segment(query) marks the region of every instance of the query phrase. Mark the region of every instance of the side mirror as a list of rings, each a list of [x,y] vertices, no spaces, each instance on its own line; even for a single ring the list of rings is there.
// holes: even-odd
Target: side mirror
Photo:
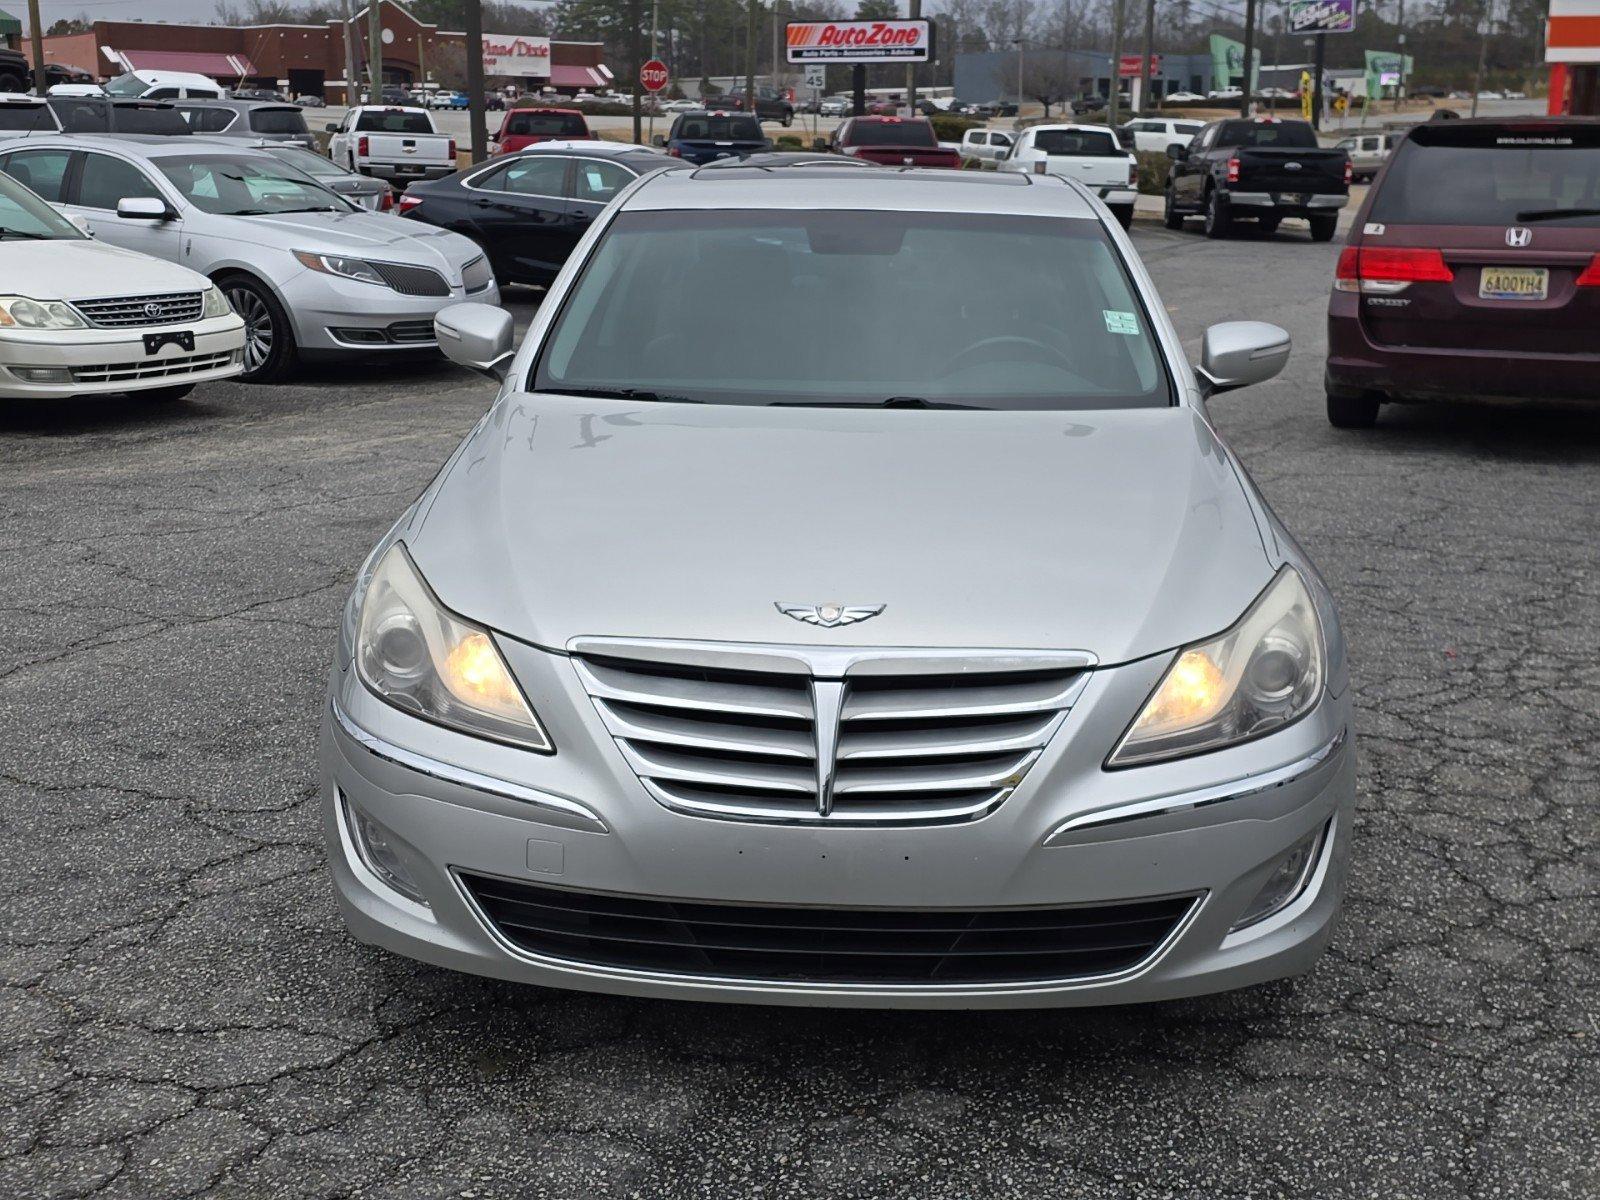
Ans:
[[[651,139],[651,144],[658,148],[666,148],[666,135],[658,134]]]
[[[1166,151],[1167,156],[1174,161],[1183,161],[1187,159],[1188,155],[1188,148],[1185,144],[1172,143],[1167,146]]]
[[[1202,392],[1207,396],[1260,383],[1279,375],[1287,362],[1291,347],[1290,335],[1282,328],[1268,323],[1252,321],[1234,321],[1212,325],[1205,331],[1197,376]]]
[[[505,379],[514,351],[514,322],[511,314],[501,307],[477,303],[461,303],[442,308],[434,317],[434,331],[441,350],[452,361],[501,381]]]
[[[340,131],[339,123],[329,122],[324,125],[326,131],[330,133],[336,133]]]
[[[118,200],[117,212],[118,218],[134,220],[146,220],[162,222],[172,219],[175,214],[162,199],[151,197],[125,197]]]

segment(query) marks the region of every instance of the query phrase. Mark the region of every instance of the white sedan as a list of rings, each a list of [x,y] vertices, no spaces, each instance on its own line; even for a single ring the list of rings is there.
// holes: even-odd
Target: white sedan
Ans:
[[[138,393],[142,398],[167,401],[181,398],[201,382],[238,375],[243,369],[244,324],[218,288],[195,270],[96,242],[24,186],[0,174],[0,302],[0,399],[57,399],[92,393]]]

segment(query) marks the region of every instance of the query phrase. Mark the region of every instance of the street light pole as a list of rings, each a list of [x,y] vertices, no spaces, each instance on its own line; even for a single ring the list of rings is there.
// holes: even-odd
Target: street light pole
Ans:
[[[1493,0],[1486,4],[1481,20],[1480,37],[1480,47],[1473,87],[1473,93],[1470,116],[1476,118],[1478,111],[1478,96],[1482,89],[1482,81],[1486,66],[1487,44],[1494,25],[1494,7]]]
[[[1141,105],[1146,112],[1151,110],[1151,101],[1155,0],[1146,0],[1144,43],[1140,97]]]
[[[29,0],[28,9],[30,28],[30,36],[34,65],[34,80],[36,95],[47,96],[46,74],[43,53],[43,36],[39,0]]]
[[[1243,65],[1244,76],[1240,100],[1240,117],[1249,117],[1252,101],[1252,59],[1254,52],[1254,40],[1256,9],[1256,0],[1247,0],[1245,17]]]
[[[1023,97],[1024,57],[1024,38],[1015,38],[1012,43],[1017,47],[1018,57],[1017,92],[1017,110],[1016,123],[1020,127],[1021,117],[1021,109]]]
[[[916,116],[917,95],[916,72],[916,63],[908,62],[906,68],[906,92],[908,115]],[[921,0],[909,0],[909,16],[913,21],[921,18]]]
[[[1399,53],[1396,90],[1394,100],[1394,111],[1399,111],[1405,83],[1405,44],[1406,40],[1404,31],[1405,17],[1405,0],[1397,0],[1397,17],[1396,24],[1399,31],[1397,37]]]
[[[470,158],[475,164],[487,158],[487,129],[485,85],[483,55],[481,0],[465,0],[464,7],[466,70],[469,104]]]
[[[1120,66],[1124,40],[1124,27],[1126,16],[1125,0],[1113,0],[1113,38],[1110,67],[1110,94],[1108,98],[1107,117],[1107,126],[1113,128],[1117,125],[1119,112],[1120,86]]]

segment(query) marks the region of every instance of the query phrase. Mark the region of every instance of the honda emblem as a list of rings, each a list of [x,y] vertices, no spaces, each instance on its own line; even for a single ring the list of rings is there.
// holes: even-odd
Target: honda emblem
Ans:
[[[1518,248],[1525,248],[1531,243],[1532,233],[1530,229],[1523,227],[1512,227],[1507,229],[1505,236],[1506,243],[1509,247]]]

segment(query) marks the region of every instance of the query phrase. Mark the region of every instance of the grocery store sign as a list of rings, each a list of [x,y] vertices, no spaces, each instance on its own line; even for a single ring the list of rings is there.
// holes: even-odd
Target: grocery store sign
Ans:
[[[551,73],[551,38],[542,37],[485,33],[482,38],[484,74],[494,76],[539,77],[548,78]]]
[[[852,63],[931,62],[934,52],[934,25],[929,19],[897,20],[795,21],[787,22],[787,61],[791,63],[832,62]]]
[[[1305,34],[1344,33],[1353,31],[1355,20],[1355,0],[1288,0],[1288,27],[1291,32]]]

